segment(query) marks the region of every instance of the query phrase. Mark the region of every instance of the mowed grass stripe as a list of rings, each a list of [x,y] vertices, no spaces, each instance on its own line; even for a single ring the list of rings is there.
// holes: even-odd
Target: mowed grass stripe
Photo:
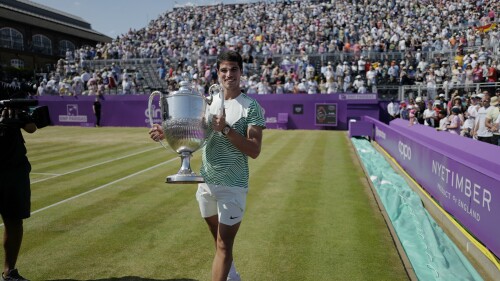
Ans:
[[[318,151],[321,147],[318,143],[323,138],[317,134],[306,134],[300,131],[292,132],[295,138],[287,137],[286,143],[273,158],[274,164],[270,164],[277,168],[271,173],[265,169],[257,174],[256,181],[262,181],[264,191],[277,189],[279,193],[273,196],[265,195],[266,198],[273,198],[267,204],[272,219],[266,232],[259,236],[267,237],[270,247],[266,247],[259,260],[268,261],[264,264],[266,268],[265,272],[272,272],[271,276],[261,276],[257,273],[249,279],[276,280],[314,280],[308,278],[308,269],[310,265],[308,259],[308,249],[301,246],[309,244],[311,224],[315,224],[314,207],[309,205],[315,203],[317,197],[322,195],[318,192],[317,180],[321,178],[321,162],[318,162]],[[294,270],[295,264],[300,264],[304,267],[299,273]],[[300,216],[294,216],[295,208],[300,209]],[[273,178],[274,182],[266,184],[265,178]],[[296,244],[296,239],[300,239],[300,244]],[[275,225],[280,225],[279,229],[274,228]],[[308,165],[315,168],[309,170]],[[310,157],[316,160],[311,162]],[[287,131],[284,135],[290,135]],[[314,170],[314,176],[310,173]],[[286,188],[277,187],[281,185]]]
[[[237,266],[244,280],[402,280],[406,277],[398,257],[393,255],[394,248],[380,214],[374,207],[362,183],[364,177],[357,161],[353,163],[344,132],[318,131],[287,131],[265,130],[262,154],[257,160],[250,160],[251,184],[246,215],[236,242],[235,255]],[[179,159],[156,168],[36,214],[25,223],[25,240],[18,266],[31,280],[104,280],[126,276],[137,276],[144,279],[170,280],[179,279],[209,280],[213,251],[213,245],[207,227],[200,217],[194,194],[197,186],[168,185],[164,183],[165,176],[176,173],[180,165]],[[154,150],[139,157],[130,157],[102,167],[72,174],[39,183],[40,189],[33,192],[40,194],[47,190],[58,191],[54,195],[64,194],[64,189],[72,190],[66,196],[94,188],[149,168],[170,158],[169,151]],[[150,144],[151,140],[143,141],[148,129],[88,128],[69,128],[74,132],[85,132],[79,143],[84,145],[115,134],[136,144],[139,150]],[[192,163],[193,170],[199,172],[200,152],[195,152]],[[66,128],[56,128],[65,132],[54,132],[60,139],[66,134]],[[44,137],[36,141],[52,140]]]
[[[137,155],[150,152],[154,150],[158,150],[160,147],[150,148],[145,150],[141,150],[133,153],[121,156],[116,157],[116,156],[111,157],[107,159],[97,159],[101,161],[90,163],[88,165],[81,167],[77,167],[73,169],[69,170],[62,171],[61,173],[38,173],[36,170],[31,172],[37,177],[32,180],[32,185],[60,176],[63,176],[79,172],[98,166],[108,165],[120,160],[126,159],[131,157]],[[70,166],[65,168],[71,168]],[[44,176],[44,178],[39,178]]]
[[[115,147],[103,146],[98,148],[78,147],[74,146],[58,153],[54,153],[48,156],[30,161],[33,165],[37,165],[36,172],[42,172],[63,173],[71,169],[76,169],[90,165],[104,158],[122,153],[130,149],[126,147]]]
[[[327,161],[334,157],[331,147],[343,147],[338,142],[333,132],[325,131],[306,139],[307,149],[301,150],[303,159],[301,163],[301,168],[295,176],[295,189],[289,193],[286,199],[286,212],[277,223],[288,223],[291,214],[293,222],[290,226],[288,234],[276,233],[273,243],[281,243],[285,249],[296,240],[289,235],[298,236],[302,243],[297,247],[291,247],[292,251],[288,250],[287,254],[303,266],[304,270],[299,273],[289,277],[298,280],[316,280],[331,277],[334,273],[331,269],[317,266],[321,263],[331,264],[334,256],[330,249],[326,253],[322,250],[331,245],[331,239],[335,236],[331,226],[336,224],[334,220],[328,224],[328,220],[333,218],[332,211],[335,207],[332,203],[332,190],[335,183],[331,170],[336,168],[332,165],[335,161]],[[319,248],[310,246],[319,242]],[[299,224],[303,229],[298,230]],[[326,154],[328,158],[324,159]]]
[[[302,134],[298,131],[280,133],[280,137],[274,145],[267,143],[263,152],[257,160],[251,162],[251,182],[248,199],[247,210],[236,244],[235,260],[242,274],[247,280],[275,280],[278,276],[286,279],[282,272],[293,271],[297,263],[289,263],[287,249],[282,247],[281,242],[276,243],[274,238],[277,224],[284,215],[286,197],[293,187],[288,183],[295,178],[295,175],[300,172],[302,157],[297,157],[299,148],[297,144],[302,140]],[[286,225],[280,227],[279,233],[287,233]]]
[[[168,278],[186,277],[206,279],[209,269],[210,240],[199,243],[203,238],[207,239],[208,232],[199,215],[194,197],[195,185],[176,186],[160,183],[156,180],[144,181],[134,179],[117,188],[104,190],[98,194],[92,194],[68,207],[64,216],[51,217],[49,224],[53,226],[44,237],[46,241],[39,241],[44,247],[40,248],[34,247],[30,249],[30,255],[39,256],[42,261],[44,253],[43,248],[50,247],[60,254],[41,264],[37,271],[50,278],[83,278],[102,278],[108,276],[136,275],[153,278],[165,277],[166,272],[172,272]],[[198,273],[200,260],[194,259],[192,266],[184,263],[201,247],[205,246],[206,257],[204,267],[205,276],[196,277]],[[57,265],[67,259],[78,261],[65,267],[66,274],[62,274]],[[164,175],[156,169],[151,178]],[[34,231],[46,231],[40,224]],[[77,237],[81,238],[77,242],[73,239]]]
[[[48,153],[32,159],[31,152],[36,151],[28,146],[28,156],[33,166],[36,166],[36,172],[42,172],[63,173],[67,171],[78,169],[87,166],[91,165],[97,162],[103,162],[133,154],[137,152],[155,148],[153,144],[149,146],[144,146],[144,148],[138,149],[137,145],[131,144],[124,144],[112,146],[108,144],[109,145],[96,145],[92,147],[79,145],[74,145],[64,148],[56,153]]]
[[[165,161],[169,159],[154,160],[155,151],[151,151],[146,153],[138,155],[109,164],[97,166],[70,174],[46,180],[43,184],[37,184],[33,190],[32,195],[32,209],[35,210],[55,203],[66,199],[108,183],[118,180],[136,172],[144,170],[150,167]],[[168,166],[172,173],[176,172],[176,163],[173,161],[164,166]]]
[[[143,150],[153,147],[153,144],[146,146],[142,149],[138,149],[137,144],[129,144],[125,143],[117,145],[105,144],[97,144],[90,146],[86,144],[70,144],[60,143],[58,144],[54,143],[53,145],[60,147],[57,150],[53,151],[40,147],[34,147],[29,144],[27,145],[30,162],[35,163],[40,163],[51,162],[55,160],[59,160],[65,156],[89,157],[90,156],[104,158],[101,154],[105,150],[111,152],[116,152],[115,154],[123,153],[123,155],[130,154],[136,151]]]
[[[148,128],[126,127],[117,127],[95,128],[82,127],[64,126],[51,126],[38,130],[33,134],[23,133],[26,141],[35,145],[40,143],[44,144],[48,142],[68,143],[77,144],[86,144],[90,145],[95,144],[117,144],[124,143],[147,144],[151,142],[147,133],[149,129]]]
[[[140,235],[131,231],[118,230],[119,233],[105,233],[101,230],[99,234],[114,240],[106,243],[104,253],[101,247],[96,247],[99,251],[94,259],[86,259],[96,246],[94,242],[90,248],[81,246],[77,244],[74,248],[82,253],[80,257],[79,252],[72,256],[68,256],[72,250],[65,249],[64,257],[82,261],[84,265],[80,264],[68,269],[72,272],[81,271],[86,274],[95,274],[95,277],[127,272],[131,268],[135,268],[134,273],[140,272],[147,275],[140,275],[154,277],[151,273],[158,273],[157,277],[164,277],[166,272],[172,272],[171,278],[183,278],[187,276],[201,280],[205,280],[209,278],[213,247],[209,234],[204,222],[200,217],[194,197],[195,187],[189,185],[173,187],[184,191],[184,197],[174,197],[169,193],[169,198],[175,199],[185,205],[176,206],[170,202],[163,202],[153,205],[149,199],[144,199],[140,192],[129,192],[133,190],[141,190],[140,187],[120,192],[119,198],[125,203],[124,210],[113,207],[118,214],[125,214],[131,210],[130,206],[141,208],[143,204],[149,205],[146,211],[136,216],[107,218],[102,220],[116,220],[128,225],[132,228],[137,228],[138,223],[142,234],[149,236],[144,239],[137,239]],[[173,169],[157,171],[151,178],[152,185],[156,185],[155,192],[152,196],[156,199],[159,193],[172,189],[172,185],[162,183],[158,186],[158,179],[163,180],[164,176],[176,172],[178,168],[176,165]],[[77,218],[69,217],[64,217],[60,219],[63,223],[51,222],[55,227],[56,232],[61,229],[71,229],[75,227],[67,224]],[[131,234],[138,243],[134,244],[116,239],[124,233]],[[95,264],[110,264],[107,269],[95,270],[80,270],[87,267],[95,268]],[[137,267],[137,261],[132,256],[149,261],[139,271]],[[95,221],[79,223],[100,227],[100,223]],[[57,270],[44,265],[50,271],[49,275],[57,275]],[[154,214],[153,219],[156,218],[157,222],[148,221],[149,214]],[[102,206],[109,199],[102,199],[96,206]],[[83,210],[89,207],[91,211],[100,208],[91,206],[82,206]],[[98,217],[101,215],[90,212],[87,217]],[[144,251],[145,248],[149,249],[142,254],[147,256],[141,258],[139,252]],[[43,242],[55,248],[60,242],[53,244]],[[178,216],[182,219],[176,221],[171,214]],[[199,258],[193,259],[193,253],[200,254]],[[86,237],[93,235],[85,233],[79,233]],[[164,242],[163,236],[171,238]],[[193,245],[194,248],[186,248],[186,245]],[[139,186],[148,186],[148,183],[143,183]],[[121,186],[111,190],[121,189],[125,186]],[[110,205],[116,205],[114,199]],[[109,215],[105,212],[101,212],[105,216]],[[157,260],[156,264],[150,260]],[[134,200],[140,203],[135,205]],[[130,193],[127,197],[124,193]],[[166,205],[169,208],[161,208]],[[115,263],[114,259],[120,261]],[[187,225],[186,221],[191,221]],[[192,232],[189,228],[194,228]],[[144,241],[148,241],[146,246]]]
[[[44,161],[48,158],[54,154],[64,153],[68,149],[74,148],[76,144],[65,142],[57,142],[37,143],[33,143],[30,141],[26,143],[28,151],[28,155],[31,162],[36,162],[41,160]]]
[[[256,217],[247,218],[245,225],[253,224],[253,220],[258,220],[257,224],[265,224],[266,228],[249,230],[258,240],[247,237],[240,239],[252,244],[262,245],[262,249],[255,249],[256,253],[243,253],[246,262],[261,261],[250,268],[266,267],[263,271],[272,273],[268,276],[261,276],[254,270],[250,272],[250,280],[340,280],[333,276],[349,276],[349,280],[368,280],[373,276],[384,276],[381,280],[393,280],[395,275],[406,279],[400,265],[395,264],[396,270],[380,267],[379,261],[386,256],[388,251],[393,253],[392,258],[398,259],[394,249],[372,249],[372,240],[357,237],[359,233],[371,235],[390,244],[390,238],[383,222],[370,206],[367,196],[359,180],[362,176],[361,170],[353,165],[342,132],[315,132],[304,138],[291,138],[286,131],[286,140],[295,140],[285,145],[284,151],[272,157],[271,163],[264,163],[264,167],[273,166],[271,170],[261,169],[250,196],[259,196],[250,205],[251,210],[256,209]],[[375,263],[379,266],[366,268],[366,263]],[[293,269],[298,263],[302,266],[299,272]],[[365,216],[359,218],[365,212],[372,214],[372,218]],[[378,216],[374,223],[369,222]],[[301,132],[293,132],[290,134],[301,134]]]
[[[167,236],[173,236],[174,240],[180,242],[173,244],[169,242],[165,243],[159,242],[154,244],[156,245],[158,254],[166,251],[166,253],[175,253],[176,257],[180,256],[184,256],[193,262],[193,266],[186,265],[184,257],[176,263],[177,258],[173,258],[163,257],[169,262],[167,267],[163,260],[156,264],[154,269],[147,265],[142,267],[148,272],[163,272],[163,274],[158,276],[164,276],[165,268],[168,267],[173,266],[168,272],[177,272],[176,275],[172,275],[172,278],[174,278],[185,276],[186,269],[190,269],[192,278],[198,278],[203,281],[209,277],[213,246],[209,237],[208,232],[204,223],[199,216],[195,200],[194,199],[194,190],[189,190],[189,191],[187,200],[182,199],[182,202],[189,202],[191,212],[195,211],[188,216],[187,215],[187,220],[194,218],[199,221],[192,226],[197,226],[198,230],[194,232],[188,230],[186,233],[186,218],[180,221],[179,225],[172,224],[172,221],[167,218],[169,217],[159,214],[158,213],[160,219],[165,221],[164,226],[165,230],[163,231],[158,230],[158,225],[154,223],[147,224],[154,228],[155,233],[165,234]],[[163,179],[165,175],[177,172],[178,167],[176,165],[173,169],[162,171],[156,176],[152,176],[154,184],[158,184],[158,179]],[[125,256],[130,258],[130,253],[135,252],[129,248],[134,246],[128,244],[125,248],[119,242],[117,247],[125,250]],[[114,250],[110,250],[112,253],[108,260],[113,260],[119,258],[123,264],[123,260],[131,260],[124,258]],[[120,196],[124,202],[130,202],[130,199],[137,197],[139,202],[149,202],[144,200],[134,194],[134,196]],[[200,244],[202,245],[195,245],[196,249],[186,249],[184,239],[188,239],[188,244],[199,243],[200,240],[206,240]],[[117,272],[126,272],[122,266],[117,266],[113,263],[114,266],[109,266]],[[129,223],[134,224],[142,221],[141,218],[130,217]],[[198,252],[203,256],[199,259],[194,259],[190,258],[195,252]],[[160,191],[167,189],[172,186],[160,183]],[[177,230],[177,234],[168,235],[169,231],[172,227]],[[66,223],[74,219],[66,217],[61,220]],[[200,274],[200,261],[202,261],[203,266],[202,266],[204,274]],[[84,248],[83,252],[86,256],[91,249]],[[134,268],[134,265],[137,266],[136,262],[132,262],[135,263],[123,267]],[[99,224],[95,222],[88,222],[84,224],[90,224],[98,226]],[[83,267],[78,264],[77,268],[71,268],[71,272],[77,269]],[[160,210],[162,209],[156,206],[152,206],[151,209]],[[188,233],[197,233],[197,235],[191,236],[185,234]],[[144,249],[142,244],[137,245],[138,249]],[[106,272],[97,272],[94,274],[106,274]],[[104,235],[111,237],[118,237],[114,235]],[[92,217],[98,214],[87,214]],[[101,264],[99,257],[96,263]],[[163,205],[171,206],[172,204],[167,203]],[[66,249],[66,254],[63,256],[67,257],[68,252]],[[163,248],[167,248],[167,250],[158,250]],[[102,250],[98,255],[103,255]],[[82,259],[76,256],[75,255],[75,259]],[[86,275],[89,270],[85,270]],[[55,231],[59,230],[56,226]],[[199,159],[195,158],[197,163]],[[69,228],[73,228],[73,226],[68,226]],[[81,249],[81,247],[76,247],[77,249]],[[54,271],[50,274],[56,274]],[[92,259],[89,261],[93,261],[96,259]],[[204,250],[199,249],[204,247]],[[127,205],[127,209],[129,209],[128,204]],[[105,246],[108,247],[109,243]],[[107,201],[106,199],[101,201]],[[169,249],[173,247],[175,249]],[[92,263],[90,266],[93,267]]]
[[[51,162],[42,163],[32,162],[32,172],[35,173],[39,172],[43,173],[39,167],[43,166],[47,172],[63,176],[74,173],[89,173],[89,169],[99,168],[118,165],[122,161],[126,162],[134,160],[134,157],[151,157],[161,151],[162,147],[151,146],[153,147],[147,147],[140,149],[134,148],[133,150],[128,148],[117,148],[105,147],[98,150],[97,154],[93,153],[87,157],[85,161],[67,155],[63,155]],[[172,152],[166,154],[166,159],[173,158],[177,155]],[[32,178],[33,181],[38,180]]]

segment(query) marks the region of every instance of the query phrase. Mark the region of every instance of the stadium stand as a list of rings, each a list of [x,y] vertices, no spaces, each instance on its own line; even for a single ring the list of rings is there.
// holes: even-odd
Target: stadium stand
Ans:
[[[226,49],[237,49],[244,57],[242,86],[248,93],[269,94],[307,93],[312,94],[353,93],[378,93],[378,99],[404,101],[407,106],[400,108],[404,119],[416,105],[415,99],[420,96],[421,102],[439,100],[440,107],[448,107],[449,98],[461,97],[463,113],[467,110],[472,96],[485,92],[494,96],[499,87],[500,57],[500,35],[498,14],[500,5],[498,1],[440,1],[436,0],[418,1],[327,1],[311,0],[307,1],[264,1],[253,3],[178,7],[165,12],[142,29],[129,31],[110,42],[80,48],[68,53],[57,69],[38,83],[43,87],[51,86],[52,91],[40,90],[39,94],[76,94],[72,88],[75,80],[87,70],[95,81],[103,80],[101,94],[146,94],[154,90],[170,91],[176,89],[182,73],[187,72],[202,91],[216,81],[215,60],[218,53]],[[82,94],[96,94],[97,90],[86,85]],[[115,78],[117,87],[109,87],[109,75]],[[425,106],[418,106],[423,113]]]

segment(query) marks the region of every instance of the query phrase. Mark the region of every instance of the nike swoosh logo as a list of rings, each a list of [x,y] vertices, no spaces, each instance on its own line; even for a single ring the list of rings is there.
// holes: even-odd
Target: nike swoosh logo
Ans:
[[[235,219],[239,218],[239,216],[237,217],[230,216],[230,219]]]

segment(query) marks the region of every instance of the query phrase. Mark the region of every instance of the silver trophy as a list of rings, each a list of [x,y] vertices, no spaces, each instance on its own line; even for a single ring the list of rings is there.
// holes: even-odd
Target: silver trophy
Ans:
[[[171,93],[164,94],[156,90],[149,96],[148,109],[150,113],[153,101],[155,95],[160,95],[160,99],[159,103],[162,116],[162,120],[161,124],[165,138],[171,148],[180,155],[181,161],[181,167],[177,174],[173,175],[167,176],[166,183],[199,183],[204,182],[204,178],[191,170],[190,161],[193,153],[203,146],[207,136],[208,126],[208,120],[206,120],[206,107],[211,104],[213,90],[209,91],[210,95],[206,97],[191,87],[191,83],[187,79],[185,74],[184,81],[180,81],[180,86],[179,90]],[[149,115],[150,125],[153,126],[152,114]],[[160,141],[161,145],[167,147]]]

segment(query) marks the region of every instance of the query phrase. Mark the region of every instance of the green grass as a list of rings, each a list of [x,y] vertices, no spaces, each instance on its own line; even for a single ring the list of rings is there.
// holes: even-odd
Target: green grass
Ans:
[[[194,194],[196,185],[168,185],[164,183],[166,176],[177,172],[180,164],[176,154],[149,140],[146,128],[105,128],[47,127],[25,137],[32,166],[32,217],[25,221],[25,236],[18,264],[21,273],[32,280],[209,280],[214,248],[208,229],[200,216]],[[354,153],[344,132],[332,131],[286,131],[266,130],[264,136],[262,153],[258,159],[250,160],[251,178],[246,214],[235,243],[235,261],[244,281],[365,280],[408,280],[384,221],[375,203],[358,162],[354,160]],[[191,165],[195,171],[200,169],[200,153],[196,152]]]

